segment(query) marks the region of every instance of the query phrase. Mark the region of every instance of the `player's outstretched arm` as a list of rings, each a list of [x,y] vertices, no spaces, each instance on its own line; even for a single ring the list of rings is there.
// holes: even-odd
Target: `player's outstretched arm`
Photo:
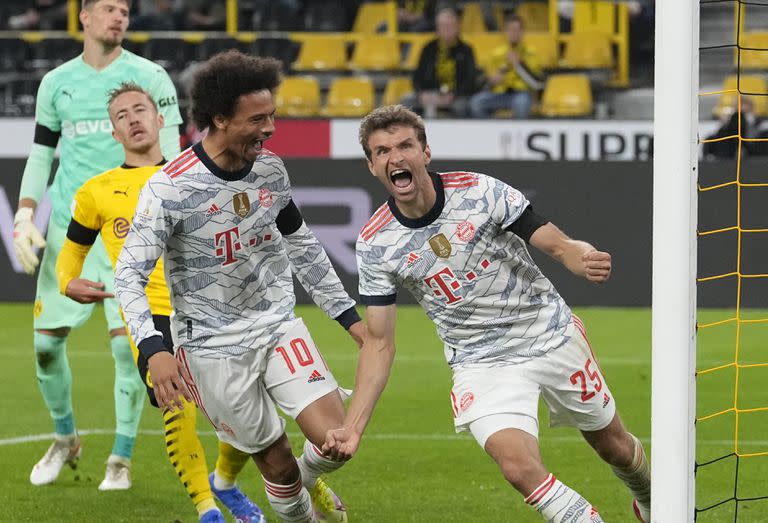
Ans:
[[[62,248],[57,258],[55,270],[60,292],[77,302],[85,304],[103,301],[106,298],[111,298],[115,295],[104,291],[104,284],[79,277],[82,271],[84,262],[98,231],[91,231],[72,219]],[[76,231],[84,232],[89,231],[93,233],[89,242],[81,236],[77,240],[72,237],[76,235]]]
[[[571,239],[553,224],[550,222],[536,229],[530,238],[530,244],[559,261],[569,270],[573,273],[595,283],[603,283],[610,278],[612,266],[610,253],[599,251],[587,242]]]
[[[327,432],[323,452],[334,460],[348,460],[356,453],[363,433],[371,417],[376,404],[387,383],[395,354],[394,336],[395,332],[395,312],[396,306],[394,304],[383,306],[368,306],[367,311],[368,332],[360,353],[356,375],[354,394],[343,426]]]
[[[322,245],[305,223],[299,210],[292,200],[279,214],[276,220],[276,226],[283,236],[286,253],[294,273],[302,286],[316,303],[328,316],[337,321],[346,329],[360,347],[364,331],[360,317],[355,309],[355,301],[348,295],[334,269],[327,254]]]

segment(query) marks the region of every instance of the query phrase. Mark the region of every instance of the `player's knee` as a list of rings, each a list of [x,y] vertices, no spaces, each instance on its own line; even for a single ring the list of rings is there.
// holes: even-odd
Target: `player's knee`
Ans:
[[[62,337],[49,335],[39,332],[35,332],[34,339],[34,347],[38,374],[47,374],[63,361],[64,355],[66,338]]]

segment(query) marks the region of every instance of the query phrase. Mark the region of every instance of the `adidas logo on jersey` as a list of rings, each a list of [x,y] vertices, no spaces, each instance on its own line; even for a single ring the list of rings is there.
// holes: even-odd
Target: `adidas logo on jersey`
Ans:
[[[307,382],[309,383],[313,383],[319,381],[324,381],[325,379],[317,370],[313,370],[313,371],[309,378]]]
[[[610,401],[610,396],[606,393],[604,393],[603,398],[603,408],[605,408]]]
[[[410,252],[407,259],[407,264],[410,265],[414,263],[416,261],[420,259],[419,255],[413,252]]]
[[[206,213],[206,216],[209,217],[221,214],[222,212],[218,206],[215,203],[211,205],[211,206]]]

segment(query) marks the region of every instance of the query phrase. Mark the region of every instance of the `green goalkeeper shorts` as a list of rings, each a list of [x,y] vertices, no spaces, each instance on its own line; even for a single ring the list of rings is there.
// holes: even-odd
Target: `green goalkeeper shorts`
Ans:
[[[52,216],[49,222],[46,238],[47,245],[44,251],[38,274],[34,312],[34,329],[54,329],[64,327],[76,328],[84,324],[92,314],[95,304],[79,304],[60,293],[55,271],[56,260],[66,238],[66,229],[56,224]],[[104,283],[106,292],[114,293],[114,272],[100,236],[99,235],[85,261],[81,275],[82,278]],[[104,311],[109,330],[124,327],[116,299],[111,298],[104,300]]]

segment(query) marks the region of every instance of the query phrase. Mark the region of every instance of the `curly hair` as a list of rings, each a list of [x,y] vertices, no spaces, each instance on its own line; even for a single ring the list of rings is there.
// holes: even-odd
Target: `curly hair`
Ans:
[[[239,96],[266,89],[274,92],[281,80],[281,62],[272,58],[250,56],[236,50],[230,50],[215,55],[202,64],[194,74],[190,91],[190,118],[200,130],[213,126],[214,117],[219,116],[231,117],[234,113]]]
[[[395,125],[400,125],[413,128],[422,147],[425,148],[427,144],[426,132],[424,123],[421,117],[406,107],[398,104],[380,107],[372,111],[362,119],[359,132],[359,141],[364,151],[367,158],[371,160],[371,152],[368,143],[371,134],[377,130],[386,129]]]

